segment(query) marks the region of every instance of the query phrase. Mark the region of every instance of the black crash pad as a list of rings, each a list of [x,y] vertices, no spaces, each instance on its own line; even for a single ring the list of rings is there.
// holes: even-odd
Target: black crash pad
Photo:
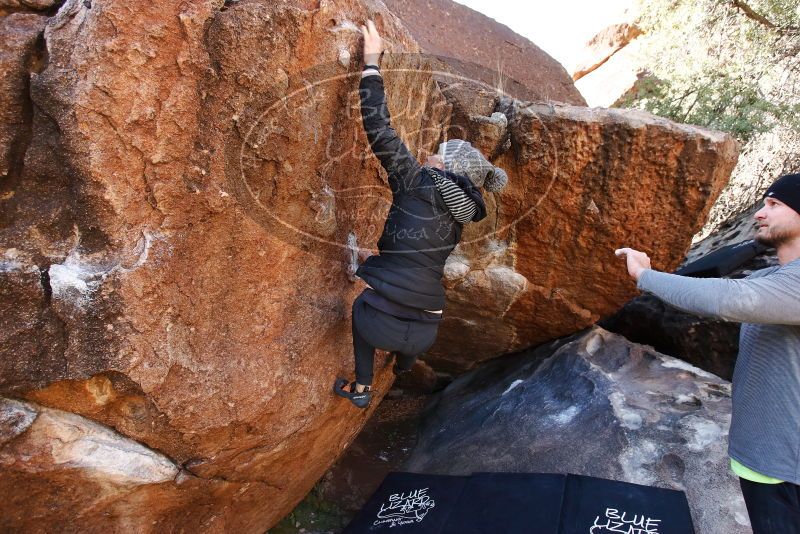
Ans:
[[[465,534],[473,533],[590,534],[694,534],[687,500],[683,492],[577,475],[502,473],[479,473],[469,476],[454,476],[405,473],[391,473],[343,533],[349,534],[376,533]]]

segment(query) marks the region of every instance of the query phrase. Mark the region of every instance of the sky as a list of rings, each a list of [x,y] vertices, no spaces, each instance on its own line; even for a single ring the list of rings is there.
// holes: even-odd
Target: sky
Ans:
[[[565,66],[569,72],[579,59],[585,43],[599,31],[609,25],[624,20],[625,9],[633,4],[633,0],[531,0],[524,2],[517,0],[454,0],[486,15],[507,26],[517,33],[529,39]]]

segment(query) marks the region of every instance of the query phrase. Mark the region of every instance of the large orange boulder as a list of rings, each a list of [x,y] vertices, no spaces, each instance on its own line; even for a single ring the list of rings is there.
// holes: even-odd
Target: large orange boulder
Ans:
[[[3,19],[2,82],[13,94],[2,102],[4,117],[18,105],[22,136],[5,129],[0,146],[11,158],[0,191],[0,395],[0,494],[15,496],[0,503],[0,530],[152,532],[172,531],[263,532],[294,507],[349,443],[368,417],[330,392],[333,377],[351,373],[350,304],[364,285],[350,283],[346,274],[356,247],[375,247],[391,198],[382,169],[368,150],[358,107],[360,23],[376,18],[389,48],[384,67],[393,123],[417,155],[432,150],[445,135],[460,131],[510,172],[509,188],[487,198],[493,216],[469,229],[447,267],[448,304],[441,339],[430,359],[445,369],[461,370],[485,359],[583,327],[623,303],[634,291],[610,251],[621,243],[649,249],[660,266],[676,264],[736,160],[735,144],[726,136],[656,119],[646,114],[514,102],[478,86],[450,84],[434,77],[415,40],[383,4],[350,0],[335,3],[201,0],[179,3],[67,0],[39,33],[39,15],[17,14]],[[392,378],[382,354],[377,359],[376,403]]]
[[[509,172],[509,185],[499,193],[487,195],[489,217],[477,224],[469,225],[445,267],[445,284],[448,289],[448,305],[437,341],[425,357],[435,367],[457,373],[488,359],[581,330],[613,312],[636,292],[614,250],[625,245],[649,252],[656,268],[672,271],[680,263],[737,161],[738,145],[730,136],[698,127],[678,124],[638,111],[517,102],[469,90],[444,90],[455,111],[448,131],[470,137],[487,154],[500,152],[493,162]]]
[[[23,161],[2,182],[1,268],[0,391],[13,399],[0,406],[0,494],[20,496],[0,504],[0,530],[159,532],[169,529],[263,532],[293,507],[336,458],[369,416],[330,394],[332,379],[351,370],[350,304],[359,290],[346,278],[348,233],[367,232],[367,219],[335,222],[314,215],[333,189],[365,183],[382,190],[377,160],[362,157],[365,146],[357,107],[347,106],[358,89],[358,22],[374,15],[358,1],[317,8],[267,2],[240,2],[227,8],[221,0],[178,3],[68,0],[49,21],[43,33],[45,64],[30,73],[30,86],[18,84],[31,109]],[[304,71],[319,64],[332,66],[331,81],[311,90],[313,98],[288,111],[278,145],[265,144],[257,183],[226,176],[226,147],[238,155],[246,145],[246,120],[265,111],[266,101],[306,89]],[[299,221],[324,238],[281,240],[280,225],[269,226],[269,207],[285,221]],[[417,98],[427,89],[425,73],[398,77],[391,87],[396,95],[413,86]],[[381,28],[398,46],[414,51],[415,43],[399,25]],[[249,192],[269,181],[278,186],[275,202],[263,207],[267,196]],[[330,149],[347,155],[341,165],[322,171]],[[391,372],[380,368],[377,386],[383,392]],[[68,431],[68,452],[52,449]],[[345,214],[356,201],[343,199],[336,209]],[[149,464],[146,475],[129,466],[138,462]],[[397,119],[417,128],[421,118]],[[31,38],[16,47],[24,55]],[[267,175],[277,161],[279,174]]]

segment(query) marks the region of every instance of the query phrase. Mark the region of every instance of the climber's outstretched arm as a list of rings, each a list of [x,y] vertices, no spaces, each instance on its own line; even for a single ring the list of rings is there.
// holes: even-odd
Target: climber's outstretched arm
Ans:
[[[370,146],[388,174],[389,183],[393,193],[401,193],[410,189],[421,166],[390,124],[390,116],[386,101],[383,80],[378,63],[382,48],[381,40],[373,22],[368,20],[368,27],[362,26],[362,33],[364,37],[364,51],[365,65],[360,84],[361,111],[363,124]]]

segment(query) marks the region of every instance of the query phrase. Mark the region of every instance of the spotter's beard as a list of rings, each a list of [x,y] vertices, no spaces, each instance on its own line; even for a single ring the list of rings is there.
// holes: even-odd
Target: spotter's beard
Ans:
[[[760,244],[772,248],[779,248],[780,246],[789,242],[796,237],[783,229],[770,226],[766,235],[757,234],[755,240]]]

